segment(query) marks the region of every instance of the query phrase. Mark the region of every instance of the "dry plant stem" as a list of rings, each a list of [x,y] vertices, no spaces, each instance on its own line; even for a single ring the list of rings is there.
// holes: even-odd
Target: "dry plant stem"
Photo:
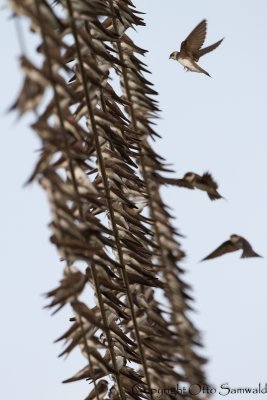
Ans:
[[[74,171],[73,165],[68,142],[65,133],[64,119],[61,110],[58,95],[53,78],[52,63],[47,42],[41,14],[39,0],[35,0],[36,7],[38,19],[40,23],[41,32],[43,41],[45,54],[48,61],[48,69],[55,98],[55,101],[58,115],[63,134],[63,139],[66,153],[66,157],[68,161],[68,165],[71,175],[71,177],[74,189],[77,196],[79,199],[79,193]],[[81,329],[83,337],[86,352],[88,359],[90,373],[91,375],[96,393],[97,400],[100,400],[98,389],[96,385],[96,381],[94,377],[93,367],[93,363],[87,341],[83,323],[82,319],[80,315],[78,315],[78,319]],[[92,267],[95,284],[99,291],[99,287],[97,284],[96,273],[94,265]],[[68,260],[68,256],[66,253],[67,266],[70,273],[71,271],[70,267],[71,265]],[[80,216],[83,217],[83,213],[82,208],[80,204],[78,204]],[[78,299],[74,290],[74,296],[76,302]],[[64,236],[61,241],[64,243]],[[124,399],[124,397],[121,398]]]
[[[71,21],[72,30],[75,42],[78,59],[80,67],[83,84],[85,91],[86,103],[92,127],[93,134],[94,134],[96,150],[100,166],[102,176],[106,193],[107,201],[113,217],[113,229],[115,234],[116,224],[114,230],[114,221],[115,221],[113,212],[107,178],[105,171],[104,163],[101,151],[98,134],[96,126],[93,112],[89,96],[86,85],[86,81],[84,68],[77,33],[75,22],[73,15],[72,5],[70,0],[67,0],[67,4],[70,17]],[[104,325],[106,328],[106,334],[110,352],[112,363],[114,368],[119,392],[121,399],[125,400],[125,395],[120,381],[120,377],[115,354],[112,343],[112,338],[110,332],[108,328],[108,324],[105,312],[104,305],[100,289],[94,264],[92,264],[92,271],[98,299],[102,317]]]
[[[100,89],[100,100],[101,106],[104,112],[106,112],[106,108],[107,109],[103,93],[103,89],[101,87]],[[109,142],[110,147],[114,152],[114,146],[112,142],[110,140]]]
[[[139,350],[146,379],[152,397],[152,393],[150,379],[144,351],[136,320],[136,318],[133,318],[134,327]],[[129,97],[131,111],[131,115],[134,127],[136,130],[136,125],[132,106],[130,97],[130,93],[128,83],[127,77],[124,65],[123,54],[120,43],[118,40],[117,45],[119,56],[122,63],[122,67],[124,81],[126,92]],[[112,12],[112,20],[114,29],[117,35],[119,34],[115,16],[115,12],[112,0],[109,0],[110,7]],[[127,278],[127,274],[126,272],[124,262],[123,265],[123,274],[125,282],[127,289],[128,293],[129,283]],[[134,314],[134,310],[131,295],[130,295],[131,301],[129,301],[132,313]]]
[[[114,236],[119,259],[122,270],[123,281],[126,287],[126,293],[129,304],[138,346],[139,351],[142,364],[146,380],[146,382],[151,394],[151,386],[144,352],[139,332],[135,314],[134,305],[130,289],[129,281],[128,279],[121,246],[118,229],[116,223],[111,199],[109,186],[100,144],[90,99],[87,91],[85,73],[83,65],[75,23],[72,10],[71,1],[67,0],[67,3],[71,20],[72,27],[75,40],[78,59],[84,88],[87,106],[92,126],[92,130],[94,134],[96,151],[99,162],[100,170],[104,185],[105,192]]]
[[[122,71],[125,88],[129,102],[130,102],[130,112],[133,125],[136,130],[136,122],[134,113],[131,100],[131,96],[129,88],[127,76],[126,71],[126,67],[125,69],[124,64],[123,52],[122,50],[120,41],[118,41],[117,44],[118,51],[120,60],[122,63]],[[115,12],[113,4],[113,0],[109,0],[110,7],[112,11],[113,16],[112,17],[112,21],[114,29],[116,34],[119,35],[119,32],[117,24],[116,19],[114,16]]]

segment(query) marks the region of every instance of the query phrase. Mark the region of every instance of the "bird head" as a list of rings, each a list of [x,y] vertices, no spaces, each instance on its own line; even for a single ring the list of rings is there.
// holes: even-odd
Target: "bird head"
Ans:
[[[192,172],[188,172],[184,175],[183,179],[187,181],[188,182],[193,182],[195,180],[196,174]]]
[[[177,58],[179,54],[179,52],[175,51],[176,52],[172,52],[169,57],[169,59],[172,59],[177,60]]]
[[[232,234],[230,237],[230,239],[232,243],[236,243],[239,242],[240,238],[240,236],[236,234]]]

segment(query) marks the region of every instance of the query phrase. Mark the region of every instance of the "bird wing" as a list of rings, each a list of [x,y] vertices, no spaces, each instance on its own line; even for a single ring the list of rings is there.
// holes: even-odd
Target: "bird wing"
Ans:
[[[235,247],[230,240],[223,242],[216,250],[215,250],[203,259],[201,261],[207,260],[210,259],[221,256],[222,255],[226,253],[235,251],[236,249]]]
[[[222,39],[213,44],[204,48],[199,50],[198,53],[198,59],[204,55],[212,51],[218,47],[222,42],[225,39]],[[198,61],[197,59],[196,61]]]
[[[181,44],[181,46],[180,51],[184,50],[188,52],[195,53],[199,51],[199,50],[203,45],[205,40],[207,28],[207,23],[205,19],[198,24],[188,36]]]
[[[241,258],[258,257],[262,257],[262,256],[256,253],[253,249],[249,242],[246,239],[242,238],[241,238],[243,246],[243,251],[241,257]]]
[[[186,180],[184,179],[175,179],[173,183],[173,184],[178,186],[180,187],[184,187],[190,189],[194,189],[194,186]]]
[[[215,189],[215,191],[218,187],[218,186],[217,182],[213,179],[212,175],[208,172],[204,172],[206,173],[203,173],[202,178],[201,176],[200,183],[201,183],[205,184]]]

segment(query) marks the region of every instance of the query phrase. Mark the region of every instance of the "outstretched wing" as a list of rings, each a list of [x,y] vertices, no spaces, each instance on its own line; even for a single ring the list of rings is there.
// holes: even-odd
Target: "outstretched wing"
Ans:
[[[161,183],[162,184],[166,184],[178,186],[183,186],[188,187],[182,184],[184,183],[182,182],[181,183],[179,182],[184,180],[182,179],[171,178],[165,177],[156,172],[151,172],[151,176],[155,178],[156,178],[157,182]],[[189,189],[190,188],[194,188],[190,185]]]
[[[170,184],[172,184],[180,187],[184,187],[190,189],[194,189],[194,187],[191,183],[184,179],[173,179],[173,183]]]
[[[241,258],[259,257],[263,257],[262,256],[256,253],[253,249],[249,242],[246,239],[242,238],[243,250],[243,254],[242,252]]]
[[[181,44],[180,52],[181,51],[185,51],[193,53],[197,53],[199,50],[203,45],[205,40],[207,28],[207,24],[206,20],[204,20],[200,22],[188,36]]]
[[[204,48],[199,50],[198,53],[198,58],[199,58],[208,53],[212,51],[218,47],[222,42],[225,39],[222,39],[213,44]],[[197,59],[196,61],[198,61]]]
[[[200,261],[202,261],[214,258],[221,256],[226,253],[235,251],[236,249],[230,240],[229,240],[227,241],[226,241],[222,244],[215,250],[203,259]]]

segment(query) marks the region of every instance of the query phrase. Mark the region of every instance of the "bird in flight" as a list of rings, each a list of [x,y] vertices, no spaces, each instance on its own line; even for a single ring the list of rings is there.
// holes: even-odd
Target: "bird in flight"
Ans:
[[[193,72],[203,73],[210,77],[209,73],[199,66],[197,62],[199,58],[215,49],[220,45],[223,40],[222,39],[211,45],[204,48],[200,48],[203,46],[205,40],[207,28],[207,22],[208,21],[204,20],[199,23],[183,42],[181,43],[180,52],[176,51],[172,52],[169,58],[176,60],[181,64],[182,64],[187,71],[189,70]]]
[[[263,257],[261,256],[255,252],[250,244],[246,239],[241,236],[234,234],[230,235],[230,239],[221,244],[220,246],[206,257],[200,261],[203,261],[221,256],[227,253],[239,250],[242,250],[241,258],[258,257]]]
[[[217,190],[218,189],[218,185],[209,172],[205,172],[202,176],[197,174],[193,172],[187,172],[182,179],[177,179],[176,181],[176,185],[178,186],[185,187],[189,189],[193,189],[197,188],[197,189],[205,191],[211,200],[215,200],[218,199],[223,198]]]

